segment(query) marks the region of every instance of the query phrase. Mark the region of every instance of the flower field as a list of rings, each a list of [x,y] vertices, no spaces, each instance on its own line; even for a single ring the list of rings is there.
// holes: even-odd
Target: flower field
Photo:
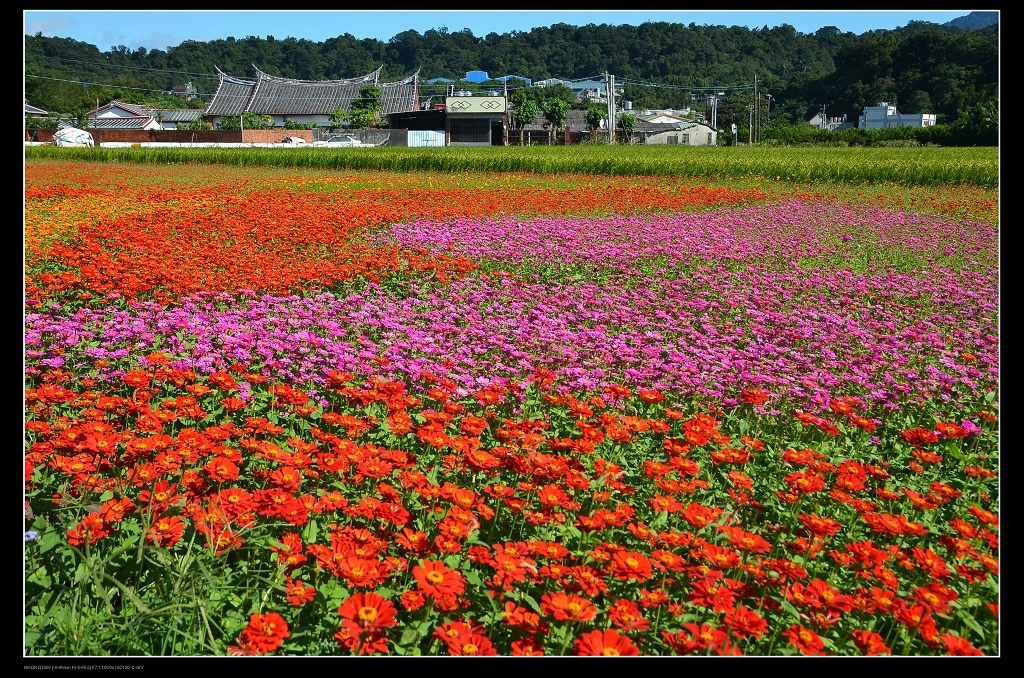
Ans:
[[[615,160],[632,169],[618,174],[502,171],[472,165],[451,171],[121,161],[44,153],[25,163],[24,443],[25,455],[25,656],[404,655],[999,655],[999,226],[997,189],[981,183],[928,183],[937,155],[868,180],[784,180],[813,166],[813,157],[743,175],[699,176],[648,171],[632,156]]]

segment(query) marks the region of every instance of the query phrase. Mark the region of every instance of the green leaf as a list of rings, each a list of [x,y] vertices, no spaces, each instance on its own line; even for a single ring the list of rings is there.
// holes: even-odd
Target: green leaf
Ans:
[[[986,639],[986,633],[977,621],[968,613],[957,614],[960,621],[961,621],[978,635],[982,639]]]
[[[55,529],[49,529],[40,537],[40,552],[45,553],[54,548],[62,543],[62,539]]]
[[[45,568],[46,567],[40,567],[25,579],[29,582],[37,584],[44,588],[48,588],[52,585],[52,580],[49,576]]]
[[[538,603],[534,598],[527,594],[523,594],[522,597],[525,602],[536,612],[539,614],[541,613],[541,609]]]
[[[302,541],[307,544],[312,544],[316,542],[318,534],[318,526],[316,521],[311,518],[302,531]]]
[[[782,608],[795,618],[800,619],[800,612],[788,601],[784,599],[779,601]]]

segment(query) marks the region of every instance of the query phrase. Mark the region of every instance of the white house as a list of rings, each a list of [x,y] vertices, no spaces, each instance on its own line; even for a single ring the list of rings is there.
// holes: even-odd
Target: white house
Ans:
[[[672,123],[654,123],[643,121],[638,121],[635,133],[644,144],[664,145],[717,146],[717,131],[706,124],[694,121],[687,121]]]
[[[690,118],[684,117],[692,112],[688,108],[681,111],[677,111],[673,109],[657,110],[644,110],[637,116],[638,120],[643,120],[650,123],[672,123],[691,122]]]
[[[188,127],[195,119],[203,117],[203,111],[199,109],[158,109],[142,105],[124,103],[115,100],[88,113],[89,127],[96,129],[140,129],[144,130],[163,129],[174,129]]]
[[[862,129],[881,129],[893,127],[922,127],[935,126],[937,118],[936,114],[926,114],[922,113],[912,114],[903,114],[898,111],[895,106],[884,101],[872,107],[865,106],[864,111],[858,118],[858,127]]]
[[[813,126],[823,129],[827,129],[834,132],[840,131],[853,127],[852,123],[848,121],[846,115],[826,117],[820,112],[807,121]]]

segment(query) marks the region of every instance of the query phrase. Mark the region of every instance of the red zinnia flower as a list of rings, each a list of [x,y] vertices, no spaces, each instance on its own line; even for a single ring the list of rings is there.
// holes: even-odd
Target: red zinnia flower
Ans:
[[[338,613],[342,618],[353,621],[364,631],[375,631],[395,626],[397,623],[395,619],[395,607],[391,602],[380,596],[371,592],[353,594],[339,606]]]
[[[428,560],[423,562],[422,566],[416,566],[412,568],[412,573],[421,592],[425,595],[436,599],[448,596],[458,596],[464,591],[465,582],[461,574],[445,566],[442,562]]]
[[[558,592],[554,594],[544,594],[541,599],[541,609],[544,614],[553,616],[558,621],[566,621],[583,622],[593,620],[596,616],[598,609],[590,600],[579,596],[569,595],[563,592]]]
[[[289,576],[287,579],[285,588],[287,594],[286,598],[292,605],[299,606],[311,601],[315,598],[316,594],[315,588],[307,585],[300,580],[294,580]]]
[[[861,630],[855,630],[852,635],[855,643],[859,649],[869,656],[883,655],[887,655],[891,654],[891,649],[885,645],[884,640],[881,635],[873,631]]]
[[[621,635],[614,629],[608,629],[603,631],[597,630],[585,634],[574,642],[576,655],[591,656],[634,656],[640,654],[639,650],[628,637]]]
[[[239,640],[243,647],[250,646],[262,653],[271,652],[281,646],[289,634],[287,623],[279,613],[269,612],[262,615],[256,614],[251,615],[249,625],[240,633]]]
[[[802,653],[806,655],[820,655],[825,645],[823,639],[819,636],[814,631],[798,625],[793,625],[783,633],[795,647]]]
[[[651,562],[646,556],[639,553],[623,551],[615,552],[612,561],[612,575],[622,581],[632,579],[638,582],[643,582],[652,577]]]

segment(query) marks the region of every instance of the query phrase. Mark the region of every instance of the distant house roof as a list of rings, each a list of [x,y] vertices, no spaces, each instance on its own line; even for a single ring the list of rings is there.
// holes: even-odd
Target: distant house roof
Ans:
[[[153,116],[134,116],[130,117],[98,117],[89,119],[89,129],[95,129],[145,130],[152,129],[159,129],[160,125]]]
[[[129,104],[115,100],[91,111],[87,114],[90,120],[108,120],[121,118],[152,117],[163,122],[191,122],[203,116],[203,109],[160,109],[142,105]]]
[[[457,81],[453,79],[445,77],[437,77],[433,78],[427,79],[427,83],[431,84],[442,83],[453,83]]]
[[[44,110],[31,105],[25,102],[25,115],[42,116],[47,116],[48,112]]]
[[[476,71],[472,71],[466,72],[466,76],[462,80],[467,82],[480,83],[489,80],[490,78],[487,72],[478,70]]]
[[[203,117],[204,113],[203,109],[148,109],[150,115],[164,122],[172,122],[176,123],[183,122],[192,122],[197,119]]]
[[[205,116],[239,116],[245,113],[264,115],[329,115],[339,108],[350,112],[352,102],[359,98],[359,90],[366,85],[378,85],[382,91],[382,115],[417,110],[418,73],[398,82],[380,83],[378,78],[382,67],[364,76],[342,80],[308,81],[272,76],[257,69],[257,79],[251,80],[227,75],[218,68],[220,81],[212,100],[204,112]]]

